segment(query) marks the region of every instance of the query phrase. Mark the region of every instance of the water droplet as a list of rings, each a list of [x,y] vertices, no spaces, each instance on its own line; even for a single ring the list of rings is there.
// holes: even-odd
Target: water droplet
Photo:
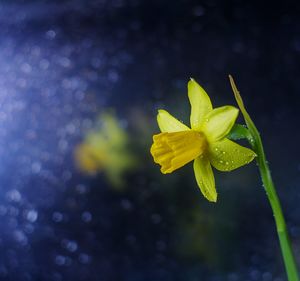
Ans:
[[[75,252],[78,248],[78,246],[77,242],[73,240],[63,239],[62,243],[61,243],[64,248],[71,252]]]
[[[227,165],[229,165],[229,162],[227,161],[224,163]]]
[[[53,30],[48,30],[46,33],[46,38],[52,40],[56,37],[56,32]]]
[[[25,233],[19,230],[15,230],[17,231],[14,231],[13,236],[15,240],[19,243],[24,246],[27,244],[28,240],[27,236],[24,234]]]
[[[227,153],[224,151],[222,151],[223,156],[225,154]]]
[[[92,221],[92,214],[90,212],[86,211],[82,213],[81,217],[83,221],[87,223],[91,221]]]
[[[65,264],[66,260],[66,258],[65,257],[61,255],[57,255],[55,258],[55,263],[59,266],[63,266]]]
[[[88,255],[84,253],[83,253],[79,255],[79,262],[83,264],[87,264],[91,262],[91,257]]]
[[[6,196],[9,201],[16,202],[20,202],[22,197],[19,191],[14,189],[9,191],[8,191],[6,195]]]
[[[218,162],[222,164],[222,163],[225,161],[221,160]]]
[[[37,220],[38,216],[38,212],[35,210],[29,210],[26,214],[26,216],[25,214],[27,220],[33,223],[34,222]]]
[[[210,120],[207,118],[204,120],[207,122]]]
[[[61,222],[63,219],[63,214],[59,212],[54,212],[52,216],[53,221],[56,222]]]

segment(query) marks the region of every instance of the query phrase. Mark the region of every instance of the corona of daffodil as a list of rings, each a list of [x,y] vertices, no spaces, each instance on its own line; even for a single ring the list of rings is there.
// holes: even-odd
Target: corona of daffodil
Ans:
[[[164,110],[159,110],[157,120],[161,133],[153,136],[153,143],[150,150],[155,162],[161,166],[161,171],[163,174],[170,173],[194,160],[194,172],[197,183],[202,193],[210,202],[217,202],[217,195],[213,171],[211,166],[221,171],[231,171],[252,161],[256,155],[253,151],[230,140],[226,137],[232,128],[238,115],[238,109],[232,106],[224,106],[213,109],[211,101],[209,97],[205,91],[195,80],[191,79],[188,84],[188,95],[191,106],[191,112],[190,119],[191,129]]]

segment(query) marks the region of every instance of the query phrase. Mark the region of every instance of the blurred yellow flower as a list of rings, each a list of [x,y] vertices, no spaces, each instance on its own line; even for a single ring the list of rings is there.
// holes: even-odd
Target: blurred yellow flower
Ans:
[[[115,115],[110,113],[105,113],[100,116],[101,127],[97,130],[88,133],[83,142],[76,147],[75,152],[75,159],[77,165],[82,172],[92,175],[99,172],[103,172],[112,186],[116,188],[122,188],[124,185],[124,177],[125,173],[133,169],[136,163],[134,155],[129,150],[129,137],[125,129],[121,127]]]
[[[165,174],[170,173],[179,168],[194,160],[194,166],[195,178],[202,193],[210,202],[217,202],[217,195],[214,176],[211,165],[215,168],[221,171],[231,171],[252,161],[256,155],[253,151],[238,144],[226,138],[235,122],[238,115],[238,109],[232,106],[225,106],[213,109],[211,101],[209,97],[205,91],[195,80],[191,79],[188,84],[188,95],[191,106],[191,113],[190,117],[191,129],[164,110],[159,110],[157,120],[161,133],[153,136],[153,143],[150,150],[155,162],[161,165],[161,172]]]

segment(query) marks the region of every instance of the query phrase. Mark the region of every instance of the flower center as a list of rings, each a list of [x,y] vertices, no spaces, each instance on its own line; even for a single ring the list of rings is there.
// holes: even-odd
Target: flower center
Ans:
[[[165,174],[170,173],[179,168],[183,166],[203,154],[207,146],[207,142],[205,137],[203,133],[191,130],[187,130],[189,131],[184,131],[168,133],[161,133],[153,136],[153,144],[150,151],[153,157],[155,162],[161,165],[161,172]]]

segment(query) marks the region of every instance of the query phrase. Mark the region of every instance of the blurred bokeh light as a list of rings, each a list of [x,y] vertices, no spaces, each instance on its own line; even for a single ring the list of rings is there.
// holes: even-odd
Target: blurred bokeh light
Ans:
[[[300,134],[298,129],[300,96],[300,7],[296,1],[279,5],[256,2],[246,3],[242,1],[186,0],[173,1],[115,0],[32,1],[11,0],[0,2],[0,260],[0,280],[47,280],[52,281],[75,280],[166,281],[170,280],[187,281],[284,281],[285,276],[271,212],[254,163],[231,173],[217,173],[218,203],[212,204],[206,201],[199,191],[189,165],[176,173],[166,176],[161,175],[149,152],[153,134],[157,132],[156,117],[157,109],[164,108],[188,121],[189,108],[186,85],[189,78],[193,77],[208,91],[215,106],[235,103],[227,77],[229,73],[233,74],[249,110],[262,134],[270,164],[283,206],[299,265],[300,229],[300,169],[299,152]]]

